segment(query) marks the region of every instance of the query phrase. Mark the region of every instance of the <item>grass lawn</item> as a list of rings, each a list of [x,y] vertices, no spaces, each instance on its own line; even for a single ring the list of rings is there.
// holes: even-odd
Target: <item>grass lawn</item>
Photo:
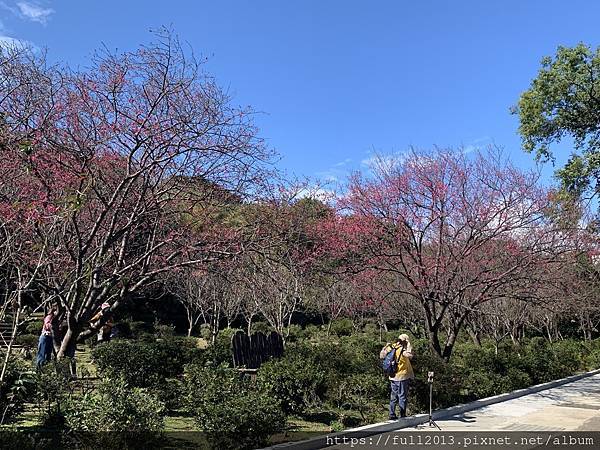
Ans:
[[[169,432],[188,431],[198,431],[198,428],[197,428],[193,418],[184,414],[179,415],[170,415],[165,418],[165,431]]]
[[[284,433],[277,434],[271,437],[270,442],[274,444],[293,441],[298,441],[311,438],[320,435],[332,432],[331,426],[324,423],[307,421],[300,418],[290,418],[288,421],[289,430]]]
[[[76,355],[77,371],[78,376],[93,377],[97,377],[97,371],[96,367],[92,362],[91,346],[85,344],[78,344],[77,349]]]

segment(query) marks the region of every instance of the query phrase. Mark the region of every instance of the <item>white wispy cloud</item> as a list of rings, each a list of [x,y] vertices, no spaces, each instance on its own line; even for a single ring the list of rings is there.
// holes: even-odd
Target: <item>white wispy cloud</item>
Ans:
[[[329,169],[315,173],[317,174],[315,175],[324,181],[329,183],[338,181],[344,178],[348,175],[349,171],[349,167],[348,167],[353,160],[349,158],[344,159],[344,160],[334,164]]]
[[[38,48],[30,42],[16,38],[0,34],[0,47],[11,48],[30,48],[35,50]]]
[[[389,154],[372,154],[368,157],[362,160],[361,163],[362,166],[370,170],[377,168],[381,168],[385,167],[389,168],[397,165],[401,163],[405,160],[407,156],[406,152],[397,151]]]
[[[47,8],[35,3],[26,2],[22,1],[17,3],[17,6],[20,14],[23,18],[45,25],[50,17],[54,12],[54,10],[50,8]]]
[[[493,139],[487,136],[474,139],[465,145],[464,143],[462,146],[462,153],[467,154],[479,150],[488,146],[489,145],[493,144]]]
[[[2,35],[0,35],[0,45],[3,46],[10,46],[16,41],[18,41],[16,39],[8,36]]]
[[[0,19],[0,47],[7,48],[18,48],[23,49],[28,48],[36,51],[40,49],[30,41],[29,41],[10,36],[10,31],[5,27],[3,22]],[[0,6],[4,6],[1,3],[0,1]]]
[[[11,47],[16,46],[14,45],[18,43],[18,40],[9,36],[4,34],[7,32],[3,22],[0,19],[0,47]],[[4,7],[5,5],[1,2],[0,1],[0,6]]]
[[[352,160],[351,158],[347,158],[335,164],[334,163],[334,167],[340,167],[348,165]]]
[[[335,196],[335,191],[329,190],[316,186],[310,186],[299,191],[297,195],[297,199],[309,198],[322,201],[322,202],[326,203],[332,200]]]
[[[339,175],[331,171],[320,171],[322,172],[317,172],[315,175],[320,179],[321,179],[325,182],[329,183],[333,183],[339,181],[340,179]]]
[[[10,12],[15,15],[18,15],[18,11],[15,7],[10,5],[5,2],[0,0],[0,8]]]

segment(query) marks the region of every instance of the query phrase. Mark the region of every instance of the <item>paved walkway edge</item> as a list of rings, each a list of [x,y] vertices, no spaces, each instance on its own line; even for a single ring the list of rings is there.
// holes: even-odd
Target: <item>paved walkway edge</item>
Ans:
[[[335,433],[319,436],[311,439],[274,445],[262,450],[313,450],[327,447],[333,444],[335,438],[365,437],[377,434],[390,432],[427,423],[429,419],[428,414],[420,414],[397,421],[390,421],[372,424]],[[544,383],[503,394],[486,398],[436,411],[432,415],[434,420],[438,420],[472,410],[546,390],[585,378],[600,374],[600,369],[591,371]]]

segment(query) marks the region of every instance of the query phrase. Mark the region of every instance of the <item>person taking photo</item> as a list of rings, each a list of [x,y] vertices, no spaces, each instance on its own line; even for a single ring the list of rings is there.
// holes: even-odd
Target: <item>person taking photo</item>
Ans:
[[[390,396],[389,413],[389,420],[397,420],[396,409],[396,405],[399,405],[400,417],[406,417],[406,412],[410,380],[414,378],[414,374],[411,362],[413,355],[412,347],[407,334],[400,334],[396,343],[387,343],[380,352],[380,358],[383,360],[390,352],[395,351],[396,370],[394,374],[389,376],[391,392]]]

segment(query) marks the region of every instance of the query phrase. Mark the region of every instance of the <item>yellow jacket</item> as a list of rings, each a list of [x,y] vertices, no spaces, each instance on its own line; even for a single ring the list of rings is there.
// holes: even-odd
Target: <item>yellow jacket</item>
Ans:
[[[380,351],[380,358],[384,358],[386,354],[394,348],[396,349],[396,353],[397,369],[394,377],[390,376],[388,380],[395,381],[401,381],[414,378],[414,372],[410,360],[413,356],[412,352],[412,348],[410,344],[402,351],[402,347],[398,342],[393,344],[388,344]]]

